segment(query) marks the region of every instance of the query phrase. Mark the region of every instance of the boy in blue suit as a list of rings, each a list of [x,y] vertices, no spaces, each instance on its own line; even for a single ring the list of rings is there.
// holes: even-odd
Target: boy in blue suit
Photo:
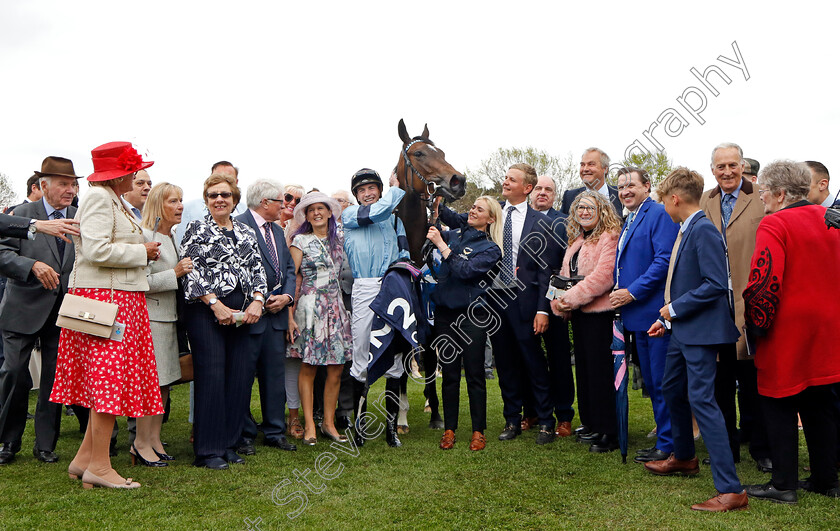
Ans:
[[[718,495],[702,503],[693,505],[692,510],[720,512],[746,508],[749,500],[738,478],[722,414],[713,396],[718,345],[736,342],[739,336],[732,313],[725,244],[721,235],[698,207],[704,184],[702,176],[685,168],[677,168],[658,186],[657,193],[671,219],[682,224],[671,255],[665,290],[665,304],[660,310],[661,317],[647,331],[651,337],[662,337],[670,324],[671,336],[667,353],[662,390],[671,415],[674,452],[668,459],[648,462],[644,466],[656,475],[697,474],[700,468],[695,453],[691,416],[693,412],[710,455],[713,479]]]

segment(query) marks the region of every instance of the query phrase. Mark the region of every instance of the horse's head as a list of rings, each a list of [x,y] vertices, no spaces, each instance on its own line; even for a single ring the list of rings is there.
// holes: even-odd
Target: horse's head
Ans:
[[[466,187],[466,180],[465,176],[453,168],[445,159],[445,153],[430,140],[428,127],[424,126],[423,132],[420,136],[411,138],[408,134],[402,118],[398,125],[399,136],[403,143],[403,150],[398,169],[405,169],[397,172],[403,189],[411,188],[421,195],[433,196],[438,195],[443,196],[449,200],[455,200],[465,195]]]

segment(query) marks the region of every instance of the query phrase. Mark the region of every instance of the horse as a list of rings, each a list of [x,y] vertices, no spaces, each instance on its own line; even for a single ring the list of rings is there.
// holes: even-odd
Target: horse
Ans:
[[[405,228],[409,251],[412,262],[419,267],[423,266],[422,250],[430,224],[429,211],[443,198],[452,201],[464,196],[466,189],[466,179],[464,175],[453,168],[445,159],[445,153],[430,140],[428,127],[426,123],[421,136],[409,137],[404,121],[400,119],[398,126],[398,134],[402,142],[401,153],[394,171],[399,181],[399,187],[406,192],[397,209],[397,217],[401,219]],[[443,423],[439,411],[439,404],[434,377],[437,366],[437,356],[431,348],[423,346],[423,358],[426,380],[424,394],[429,401],[431,412],[429,427],[433,429],[443,429]],[[403,393],[407,377],[403,377]]]

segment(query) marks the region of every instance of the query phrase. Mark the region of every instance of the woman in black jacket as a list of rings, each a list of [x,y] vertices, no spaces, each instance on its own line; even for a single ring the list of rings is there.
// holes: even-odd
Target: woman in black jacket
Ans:
[[[486,442],[483,432],[486,428],[486,385],[484,367],[484,352],[487,335],[487,325],[491,320],[485,303],[481,297],[492,282],[490,275],[502,257],[502,251],[498,243],[502,241],[501,208],[496,200],[486,195],[476,199],[466,218],[445,207],[440,209],[440,219],[453,230],[441,233],[434,227],[430,227],[427,237],[440,250],[442,261],[438,271],[438,283],[431,297],[435,305],[435,338],[431,346],[437,350],[443,377],[442,388],[445,432],[440,443],[440,449],[451,449],[454,445],[458,421],[461,366],[462,358],[467,384],[473,433],[469,448],[474,451],[483,450]]]

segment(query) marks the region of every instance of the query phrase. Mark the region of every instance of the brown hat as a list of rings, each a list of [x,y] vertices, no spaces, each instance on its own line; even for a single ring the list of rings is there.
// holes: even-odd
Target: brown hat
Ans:
[[[48,156],[42,161],[41,171],[35,171],[35,173],[38,177],[55,176],[69,177],[77,179],[83,177],[81,176],[75,175],[75,171],[71,160],[62,157],[52,156]]]

